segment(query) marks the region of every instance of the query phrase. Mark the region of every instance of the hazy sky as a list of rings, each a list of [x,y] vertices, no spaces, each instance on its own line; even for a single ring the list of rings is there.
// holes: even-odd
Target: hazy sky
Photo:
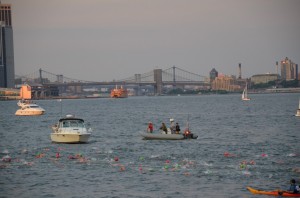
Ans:
[[[139,73],[143,74],[157,68],[166,69],[174,65],[181,68],[201,75],[208,76],[211,69],[215,68],[220,73],[231,75],[238,75],[238,63],[242,63],[242,77],[250,77],[255,74],[276,72],[275,63],[287,57],[296,63],[300,65],[300,0],[295,0],[2,0],[2,3],[11,3],[13,11],[14,48],[15,56],[15,72],[19,75],[29,74],[42,69],[56,74],[60,74],[77,79],[99,81],[107,81],[127,78]]]

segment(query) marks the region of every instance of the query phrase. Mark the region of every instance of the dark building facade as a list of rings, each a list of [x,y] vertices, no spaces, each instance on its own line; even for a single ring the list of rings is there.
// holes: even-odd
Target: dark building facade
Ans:
[[[218,73],[216,69],[214,68],[210,71],[209,76],[210,74],[210,80],[213,81],[217,76],[218,78]]]
[[[14,59],[13,38],[13,33],[11,15],[11,5],[9,4],[1,4],[0,2],[0,87],[14,88],[15,86],[15,82]]]

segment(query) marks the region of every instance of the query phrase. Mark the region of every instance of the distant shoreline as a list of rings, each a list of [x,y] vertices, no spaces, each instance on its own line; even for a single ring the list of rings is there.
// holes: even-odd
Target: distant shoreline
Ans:
[[[286,93],[300,93],[300,88],[274,88],[274,89],[254,90],[249,90],[248,93],[251,94],[267,94]],[[47,97],[35,99],[31,99],[34,100],[50,100],[69,99],[91,99],[106,98],[110,98],[110,96],[106,95],[102,95],[104,96],[96,96],[98,97],[92,96],[65,96]],[[216,92],[212,92],[195,94],[169,94],[157,95],[158,97],[167,96],[179,96],[177,97],[184,96],[192,96],[211,95],[219,95],[236,94],[240,94],[240,92],[234,92],[220,93],[216,93],[217,91]],[[20,100],[22,99],[18,96],[0,96],[0,101],[5,101]],[[145,97],[144,95],[142,96],[130,96],[133,97]],[[154,96],[150,96],[148,97],[152,97]]]
[[[261,94],[268,93],[300,93],[300,88],[271,88],[271,89],[255,90],[248,90],[248,93],[250,94],[263,93]]]

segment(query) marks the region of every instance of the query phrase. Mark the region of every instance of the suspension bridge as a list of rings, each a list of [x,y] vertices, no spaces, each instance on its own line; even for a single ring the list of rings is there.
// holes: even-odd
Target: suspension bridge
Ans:
[[[150,85],[153,86],[156,94],[161,94],[162,92],[163,86],[170,85],[177,87],[182,87],[190,85],[197,86],[208,86],[209,82],[206,76],[204,76],[190,72],[180,68],[174,66],[164,70],[162,69],[155,69],[151,71],[141,74],[134,74],[134,76],[119,80],[97,82],[71,78],[61,74],[56,74],[40,69],[30,74],[25,75],[21,76],[17,76],[17,78],[22,78],[22,81],[29,84],[33,82],[38,83],[44,86],[48,86],[65,87],[71,86],[82,87],[99,85],[106,86],[124,85],[129,86],[146,86]]]

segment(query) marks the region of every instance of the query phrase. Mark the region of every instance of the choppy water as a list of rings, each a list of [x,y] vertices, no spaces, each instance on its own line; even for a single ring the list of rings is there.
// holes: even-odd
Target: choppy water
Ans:
[[[252,101],[241,101],[239,95],[213,95],[170,97],[133,97],[125,99],[106,99],[62,100],[63,114],[73,114],[86,120],[93,129],[93,133],[88,144],[55,144],[50,141],[51,126],[60,118],[61,107],[59,101],[53,100],[36,102],[46,109],[46,115],[36,117],[18,117],[14,115],[17,108],[16,101],[0,101],[0,158],[4,157],[7,153],[12,158],[12,162],[0,162],[0,197],[240,197],[262,197],[250,194],[246,189],[246,185],[263,189],[270,189],[287,188],[292,177],[300,181],[300,174],[292,170],[300,167],[300,118],[293,116],[298,106],[299,94],[266,94],[264,95],[251,95]],[[189,113],[191,130],[200,137],[196,140],[174,141],[144,141],[139,135],[139,131],[145,130],[148,121],[152,121],[156,130],[162,121],[168,123],[168,118],[173,117],[184,128]],[[71,159],[67,157],[81,154],[81,159]],[[240,165],[244,161],[248,162],[246,166]],[[60,158],[56,158],[56,153],[60,153]],[[228,151],[229,156],[224,155]]]

